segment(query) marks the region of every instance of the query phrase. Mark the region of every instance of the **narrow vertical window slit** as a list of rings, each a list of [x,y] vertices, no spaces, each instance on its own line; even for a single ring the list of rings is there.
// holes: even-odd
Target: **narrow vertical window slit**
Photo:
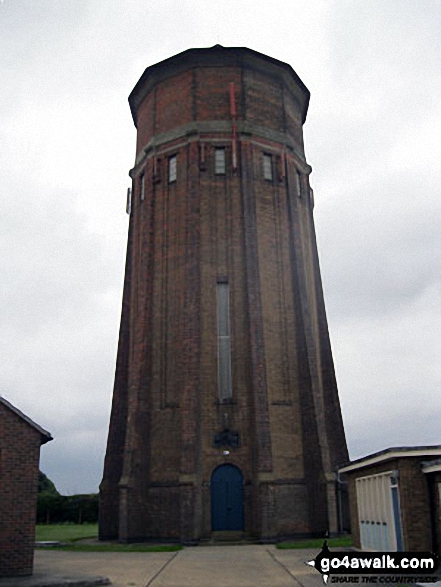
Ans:
[[[215,151],[215,174],[218,175],[224,175],[226,172],[226,163],[225,148],[216,148]]]
[[[219,399],[222,401],[232,397],[231,353],[230,320],[229,295],[229,284],[225,282],[217,282],[217,323],[218,345],[218,387]]]
[[[263,171],[264,179],[267,180],[272,181],[273,177],[272,166],[272,156],[269,154],[263,154]]]
[[[176,155],[174,155],[169,158],[169,183],[175,182],[177,179],[177,159]]]
[[[140,176],[139,180],[140,184],[140,189],[139,191],[140,195],[140,199],[142,202],[145,198],[145,175],[143,172]]]

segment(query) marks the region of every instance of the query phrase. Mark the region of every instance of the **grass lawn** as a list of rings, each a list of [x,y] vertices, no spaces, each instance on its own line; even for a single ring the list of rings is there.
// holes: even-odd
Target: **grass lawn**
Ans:
[[[277,549],[316,549],[320,550],[322,547],[325,539],[321,539],[317,539],[301,540],[293,542],[284,542],[276,544]],[[338,547],[342,548],[347,547],[351,547],[353,544],[351,536],[346,536],[344,537],[340,537],[327,539],[327,543],[329,547]]]
[[[78,542],[84,539],[97,539],[98,535],[98,524],[62,524],[40,525],[36,525],[36,541],[58,541],[65,544],[62,546],[52,548],[67,550],[99,552],[173,552],[181,549],[181,545],[171,544],[162,545],[148,544],[122,544],[116,543],[90,544],[86,544]],[[325,539],[310,539],[290,542],[283,542],[276,545],[277,549],[315,549],[320,550]],[[350,535],[344,537],[332,538],[327,540],[329,547],[348,547],[352,546],[352,539]]]
[[[70,542],[85,539],[93,539],[98,537],[98,524],[91,524],[85,523],[83,524],[51,524],[47,525],[41,524],[36,524],[36,541],[51,541]]]
[[[85,552],[172,552],[183,549],[181,545],[171,544],[162,545],[148,544],[121,544],[117,543],[89,544],[78,542],[84,539],[98,539],[98,524],[53,524],[51,525],[36,525],[36,541],[60,541],[64,546],[52,547],[41,547],[59,550],[71,550]]]

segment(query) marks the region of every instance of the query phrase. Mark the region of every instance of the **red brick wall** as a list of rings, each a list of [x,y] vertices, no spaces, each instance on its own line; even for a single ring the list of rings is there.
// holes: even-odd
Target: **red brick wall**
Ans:
[[[239,119],[243,118],[243,102],[241,99],[241,72],[239,68],[224,67],[210,68],[197,69],[195,75],[196,120],[231,120],[230,107],[230,83],[234,82],[237,90],[236,99],[236,106],[237,116]]]
[[[138,113],[137,143],[136,153],[139,153],[144,146],[150,141],[154,134],[155,116],[154,117],[155,109],[155,92],[150,92],[148,96],[144,100],[143,104]]]
[[[283,87],[279,80],[274,80],[262,72],[250,69],[246,71],[245,79],[246,95],[246,106],[247,120],[256,124],[279,131],[285,131],[285,112],[283,102]]]
[[[192,72],[189,71],[166,80],[155,88],[155,121],[154,130],[155,134],[160,134],[185,124],[191,121],[193,117],[191,92],[192,78]]]
[[[32,573],[35,535],[36,502],[37,498],[39,453],[41,440],[41,434],[0,402],[0,576],[27,575]]]

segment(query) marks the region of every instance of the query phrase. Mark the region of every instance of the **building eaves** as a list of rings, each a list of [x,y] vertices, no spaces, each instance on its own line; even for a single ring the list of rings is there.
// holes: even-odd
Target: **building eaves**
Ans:
[[[429,446],[417,446],[407,447],[405,446],[388,448],[355,460],[345,464],[338,468],[339,473],[347,473],[355,470],[374,465],[390,460],[398,458],[421,458],[429,456],[434,457],[441,457],[441,445],[431,445]]]
[[[441,472],[441,459],[433,459],[435,460],[427,461],[423,461],[421,465],[421,466],[423,473],[427,474],[432,473],[437,473]]]
[[[54,439],[49,432],[44,429],[27,416],[2,396],[0,394],[0,403],[9,409],[23,420],[29,425],[35,429],[41,434],[42,440],[41,444],[44,444]]]

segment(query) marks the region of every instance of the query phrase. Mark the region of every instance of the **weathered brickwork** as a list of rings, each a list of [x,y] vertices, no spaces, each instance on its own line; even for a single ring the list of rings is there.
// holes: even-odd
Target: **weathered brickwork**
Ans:
[[[0,576],[32,575],[35,535],[35,527],[40,445],[51,439],[50,435],[32,423],[17,410],[2,398],[0,398],[0,552]]]
[[[335,531],[334,492],[333,471],[347,456],[321,286],[312,215],[313,204],[308,179],[310,171],[303,150],[302,126],[307,110],[310,93],[288,65],[247,49],[193,49],[147,69],[128,99],[138,132],[136,162],[132,171],[133,189],[123,306],[113,404],[104,474],[101,486],[100,537],[127,540],[160,538],[193,542],[212,536],[211,478],[214,470],[226,462],[242,471],[244,534],[264,540]],[[232,397],[220,402],[218,384],[217,283],[229,282],[230,302]],[[214,443],[215,434],[224,431],[239,434],[239,446],[228,446],[228,453]],[[215,148],[225,148],[226,172],[215,174]],[[176,156],[177,180],[169,182],[170,157]],[[271,178],[264,178],[263,155],[270,156]]]

